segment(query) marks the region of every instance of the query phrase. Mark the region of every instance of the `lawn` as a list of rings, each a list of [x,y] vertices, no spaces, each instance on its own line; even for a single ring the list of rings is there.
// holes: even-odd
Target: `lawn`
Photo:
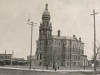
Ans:
[[[93,75],[93,71],[92,73],[88,72],[86,73],[82,72],[84,73],[80,72],[82,73],[72,72],[71,73],[65,72],[54,72],[56,71],[52,72],[48,72],[40,71],[36,71],[22,70],[17,70],[11,69],[13,70],[9,69],[0,69],[0,75]],[[85,68],[81,67],[70,67],[72,68],[68,67],[60,67],[60,70],[66,70],[64,69],[69,70],[82,70]],[[8,67],[21,68],[30,68],[27,66],[1,66],[4,67]],[[43,66],[32,66],[32,68],[44,69],[43,68]],[[93,70],[94,69],[90,67],[86,67],[87,71],[89,69]],[[98,71],[99,74],[97,75],[100,75],[100,67],[98,67],[99,73]],[[52,69],[52,67],[49,67],[49,69]],[[45,67],[44,68],[45,70]]]
[[[78,69],[76,70],[80,69],[81,69],[81,70],[85,68],[83,67],[74,67],[76,66],[72,67],[68,66],[69,67],[59,66],[60,71],[61,70],[63,70],[67,69],[65,70],[76,69],[74,70]],[[10,67],[23,68],[29,68],[29,65],[24,65],[20,66],[22,65],[13,66],[9,65],[4,65],[6,66],[0,66],[3,67]],[[46,66],[40,66],[32,65],[32,68],[41,69],[46,69]],[[91,69],[89,68],[94,69],[91,67],[85,67],[87,69]],[[48,67],[48,69],[52,69],[52,65],[51,67]]]
[[[62,73],[56,72],[46,72],[42,71],[44,72],[40,71],[30,71],[26,70],[28,71],[22,70],[14,70],[4,69],[0,69],[0,75],[86,75],[88,74],[75,73],[64,73],[60,72]]]
[[[84,70],[84,67],[68,67],[60,66],[59,69],[62,70]],[[18,66],[1,66],[4,67],[8,67],[21,68],[29,68],[29,65],[25,65],[21,66],[17,65]],[[35,66],[32,65],[32,69],[35,69],[33,68],[38,69],[46,69],[46,66],[37,66],[33,65]],[[85,67],[86,70],[93,70],[93,67]],[[48,67],[49,70],[52,70],[52,67]],[[98,70],[100,70],[100,67],[98,67]]]

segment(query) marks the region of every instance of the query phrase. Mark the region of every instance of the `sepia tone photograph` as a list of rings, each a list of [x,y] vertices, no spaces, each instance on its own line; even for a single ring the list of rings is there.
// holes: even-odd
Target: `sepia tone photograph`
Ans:
[[[100,28],[100,0],[0,0],[0,75],[100,75]]]

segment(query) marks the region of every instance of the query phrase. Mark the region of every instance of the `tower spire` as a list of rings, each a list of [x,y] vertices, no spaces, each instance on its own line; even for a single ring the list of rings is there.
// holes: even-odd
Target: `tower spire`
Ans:
[[[46,10],[48,10],[48,4],[46,2],[45,9]]]

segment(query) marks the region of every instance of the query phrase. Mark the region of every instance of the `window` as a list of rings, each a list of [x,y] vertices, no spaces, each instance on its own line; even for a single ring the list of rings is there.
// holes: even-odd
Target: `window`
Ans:
[[[84,46],[82,43],[82,48],[83,50]]]
[[[47,31],[47,38],[49,35],[49,31]]]
[[[41,52],[41,47],[40,50]]]
[[[43,38],[43,31],[41,31],[41,35]]]
[[[74,47],[73,45],[73,52],[75,52]]]
[[[82,55],[84,53],[82,49]]]
[[[75,56],[74,54],[74,59],[72,60],[75,60]]]
[[[69,62],[67,62],[67,66],[69,66]]]
[[[40,54],[40,61],[42,58],[42,54]]]
[[[78,60],[80,60],[80,56],[78,56]]]
[[[42,41],[40,41],[40,46],[42,43]]]
[[[50,59],[50,54],[48,54],[48,59]]]
[[[66,42],[63,43],[66,45]]]
[[[70,44],[71,43],[67,42],[68,46],[67,44],[68,48],[70,45]]]
[[[68,61],[70,59],[70,55],[68,55]]]
[[[51,43],[51,41],[48,41],[48,45],[52,44]]]
[[[68,48],[66,48],[66,52],[68,52]]]
[[[74,46],[74,42],[72,42],[73,47]]]
[[[67,42],[66,40],[66,44],[67,46]]]
[[[77,59],[77,54],[76,56],[76,61]]]
[[[49,22],[47,22],[47,27],[49,24]]]
[[[38,54],[37,56],[37,62],[38,60]]]
[[[68,52],[70,52],[70,48],[68,48]]]
[[[56,42],[55,40],[55,44],[56,46]]]
[[[51,44],[51,41],[49,41],[49,44]]]
[[[76,66],[76,62],[73,62],[73,66]]]
[[[5,56],[8,58],[9,58],[9,56]]]
[[[59,44],[60,46],[60,41]]]

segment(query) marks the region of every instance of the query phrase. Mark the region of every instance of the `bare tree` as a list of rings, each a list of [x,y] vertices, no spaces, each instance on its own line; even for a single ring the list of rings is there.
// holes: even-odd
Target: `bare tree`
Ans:
[[[92,57],[92,61],[94,64],[94,60],[96,57],[96,64],[97,62],[97,57],[100,52],[100,44],[98,40],[96,46],[96,52],[95,57],[94,59],[94,54]]]
[[[100,43],[98,42],[96,46],[96,59],[97,57],[97,56],[100,52]]]
[[[52,53],[52,59],[51,60],[53,64],[53,70],[55,68],[56,64],[61,58],[61,52],[58,50],[53,50]],[[58,63],[58,65],[59,65],[59,64]]]

